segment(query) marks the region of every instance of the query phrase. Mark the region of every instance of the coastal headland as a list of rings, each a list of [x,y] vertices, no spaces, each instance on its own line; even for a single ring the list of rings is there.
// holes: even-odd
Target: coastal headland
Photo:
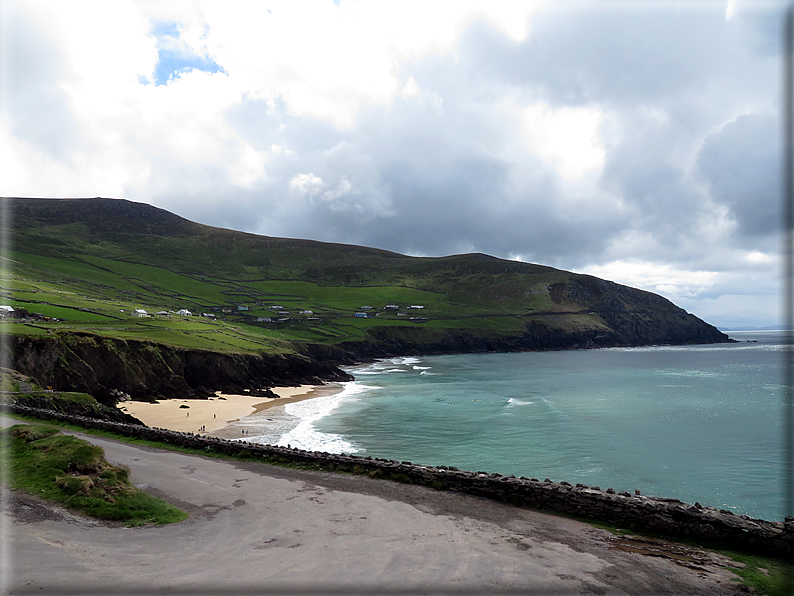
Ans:
[[[120,392],[139,400],[212,396],[217,391],[242,395],[243,391],[349,379],[338,367],[365,359],[405,355],[552,350],[660,344],[699,344],[731,341],[724,333],[659,295],[594,277],[536,264],[501,259],[480,253],[418,258],[368,247],[254,235],[195,223],[150,205],[115,199],[37,199],[1,198],[11,215],[0,223],[14,240],[14,254],[2,286],[6,296],[0,330],[8,339],[11,367],[56,390],[87,392],[106,405],[114,406]]]

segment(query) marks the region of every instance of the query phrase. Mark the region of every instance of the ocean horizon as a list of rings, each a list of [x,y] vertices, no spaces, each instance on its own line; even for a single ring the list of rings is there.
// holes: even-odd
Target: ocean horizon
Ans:
[[[337,453],[353,453],[430,465],[446,465],[468,470],[576,483],[680,499],[769,520],[782,519],[782,332],[765,330],[729,332],[738,343],[538,352],[397,357],[345,369],[356,377],[337,394],[287,404],[239,421],[249,429],[246,440]]]

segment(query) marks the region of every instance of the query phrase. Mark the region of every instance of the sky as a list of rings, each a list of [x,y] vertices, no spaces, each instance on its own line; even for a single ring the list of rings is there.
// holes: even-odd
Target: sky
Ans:
[[[328,0],[225,2],[0,0],[0,195],[38,197],[114,197],[151,204],[197,222],[259,234],[364,245],[422,257],[477,252],[589,274],[662,294],[688,311],[721,328],[774,325],[781,322],[781,39],[784,2],[763,0],[605,1]]]

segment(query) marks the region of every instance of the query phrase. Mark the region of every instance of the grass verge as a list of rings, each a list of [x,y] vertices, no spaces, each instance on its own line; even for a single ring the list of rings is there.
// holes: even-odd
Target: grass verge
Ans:
[[[129,481],[129,469],[124,466],[114,466],[106,461],[102,448],[77,438],[61,434],[59,427],[52,425],[17,425],[0,431],[0,456],[9,462],[10,482],[12,487],[64,505],[68,508],[102,520],[122,522],[129,526],[139,526],[147,523],[164,524],[178,522],[187,518],[187,513],[168,503],[136,489]]]
[[[789,561],[774,557],[753,555],[722,548],[718,543],[684,538],[680,538],[674,542],[705,550],[710,550],[729,558],[738,564],[727,567],[731,572],[737,575],[735,581],[748,588],[752,588],[755,593],[771,596],[791,596],[794,592],[794,565]],[[669,538],[653,532],[643,531],[633,526],[629,528],[606,522],[590,520],[575,516],[566,516],[610,532],[619,538],[637,536],[664,540],[672,542]]]
[[[717,551],[744,565],[744,567],[731,570],[739,576],[743,585],[754,589],[757,593],[772,596],[789,596],[794,593],[794,565],[774,558],[747,555],[730,551]]]

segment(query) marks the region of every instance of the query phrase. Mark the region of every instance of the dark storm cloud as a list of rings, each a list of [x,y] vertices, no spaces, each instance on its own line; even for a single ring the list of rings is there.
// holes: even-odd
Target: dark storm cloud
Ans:
[[[711,195],[716,201],[729,207],[737,222],[739,234],[755,241],[756,237],[774,235],[780,228],[780,198],[781,194],[780,145],[781,136],[779,119],[770,114],[753,114],[739,117],[718,132],[707,137],[699,157],[698,168],[710,184]]]
[[[270,152],[265,177],[251,188],[229,191],[222,171],[195,176],[207,183],[180,201],[200,221],[266,234],[362,244],[413,254],[437,255],[473,251],[573,268],[611,260],[635,259],[722,270],[728,228],[735,224],[735,246],[764,251],[774,246],[777,186],[775,121],[778,65],[766,39],[773,19],[756,17],[726,21],[723,7],[685,11],[602,10],[572,11],[556,6],[532,19],[529,36],[517,43],[486,23],[474,20],[451,51],[399,63],[397,74],[404,86],[413,80],[416,90],[360,112],[349,127],[336,127],[322,119],[295,115],[285,102],[246,99],[226,113],[226,121],[256,150]],[[549,110],[589,108],[602,112],[603,167],[596,178],[580,186],[566,182],[557,170],[522,143],[536,132],[522,128],[510,106],[530,106],[544,101]],[[760,106],[767,115],[751,113]]]
[[[260,105],[261,113],[242,116],[251,106],[235,110],[229,121],[240,123],[241,133],[264,148],[271,141],[297,150],[290,156],[279,156],[267,173],[275,181],[262,191],[260,232],[363,244],[415,254],[443,255],[455,252],[478,251],[505,256],[520,254],[549,262],[582,250],[600,250],[614,221],[583,221],[581,229],[572,227],[576,219],[557,212],[560,191],[555,175],[535,158],[497,155],[494,149],[503,143],[505,120],[495,109],[492,97],[474,101],[448,91],[462,83],[449,75],[443,80],[436,80],[433,92],[442,102],[397,99],[390,107],[374,109],[362,117],[353,130],[338,134],[323,123],[271,112]],[[284,181],[301,174],[314,176],[324,182],[310,206],[285,192]],[[339,187],[341,176],[352,186],[348,194],[333,201],[319,198]],[[517,187],[515,179],[518,170],[523,183]]]

